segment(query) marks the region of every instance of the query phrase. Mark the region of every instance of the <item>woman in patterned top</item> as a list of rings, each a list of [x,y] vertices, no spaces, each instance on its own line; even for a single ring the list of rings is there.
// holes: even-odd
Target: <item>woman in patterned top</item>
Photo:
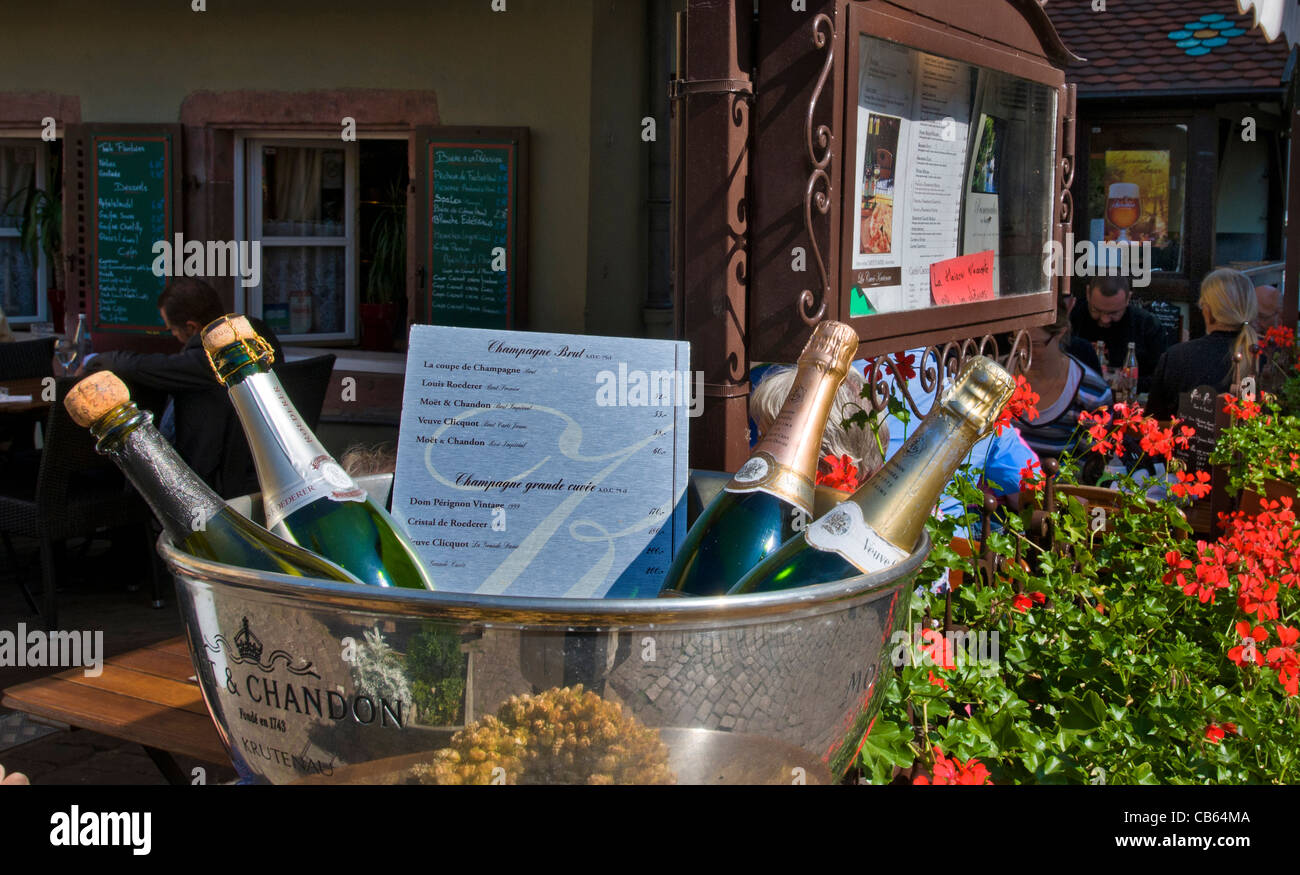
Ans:
[[[1017,424],[1023,438],[1042,458],[1059,456],[1074,447],[1081,433],[1076,433],[1079,413],[1110,405],[1113,400],[1112,392],[1100,374],[1063,350],[1068,341],[1070,324],[1069,315],[1071,300],[1058,302],[1056,320],[1050,324],[1030,329],[1028,333],[1033,346],[1031,366],[1025,375],[1034,391],[1039,394],[1038,417],[1029,422],[1018,420]]]

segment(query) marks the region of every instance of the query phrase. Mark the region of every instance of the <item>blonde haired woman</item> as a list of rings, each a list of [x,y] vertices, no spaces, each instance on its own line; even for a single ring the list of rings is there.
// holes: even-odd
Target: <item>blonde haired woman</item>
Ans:
[[[852,368],[838,389],[834,408],[826,424],[822,439],[822,456],[829,454],[838,457],[848,455],[859,470],[859,482],[863,481],[883,465],[882,455],[871,430],[853,425],[845,427],[842,423],[864,408],[866,401],[860,395],[863,382],[861,376]],[[751,394],[750,411],[758,436],[765,433],[777,416],[792,386],[797,369],[790,366],[769,367]],[[880,445],[888,446],[889,430],[880,416]],[[823,462],[819,466],[824,472],[827,467]]]
[[[1202,385],[1210,385],[1220,392],[1225,392],[1244,377],[1256,374],[1256,358],[1258,307],[1255,291],[1250,279],[1238,271],[1225,268],[1210,272],[1202,282],[1199,304],[1206,326],[1205,336],[1172,347],[1164,353],[1157,364],[1147,407],[1148,413],[1159,419],[1167,419],[1176,414],[1180,395]]]

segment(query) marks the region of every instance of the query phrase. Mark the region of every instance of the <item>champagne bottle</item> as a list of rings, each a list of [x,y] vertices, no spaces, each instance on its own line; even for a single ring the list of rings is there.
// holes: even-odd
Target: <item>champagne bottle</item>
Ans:
[[[768,554],[800,530],[812,517],[815,477],[824,427],[838,390],[858,346],[856,331],[843,323],[824,321],[817,326],[800,356],[796,375],[780,412],[748,460],[692,526],[667,573],[660,595],[721,595]]]
[[[203,329],[202,342],[219,380],[226,385],[249,442],[262,492],[268,527],[277,534],[338,563],[366,584],[421,589],[434,589],[424,565],[406,535],[378,503],[352,481],[304,423],[270,367],[274,355],[269,344],[258,335],[245,317],[233,314],[215,320]]]
[[[188,467],[152,424],[152,413],[140,411],[130,399],[126,386],[112,372],[100,371],[76,384],[63,401],[74,421],[90,430],[97,439],[96,449],[113,460],[140,493],[179,549],[201,558],[250,569],[360,584],[359,580],[335,564],[278,537],[234,511]]]
[[[790,539],[740,580],[728,594],[759,593],[828,582],[886,569],[906,559],[918,541],[931,511],[952,475],[978,438],[989,431],[1012,396],[1016,384],[1008,373],[989,359],[978,355],[969,362],[904,446],[848,499],[810,525],[803,533]]]

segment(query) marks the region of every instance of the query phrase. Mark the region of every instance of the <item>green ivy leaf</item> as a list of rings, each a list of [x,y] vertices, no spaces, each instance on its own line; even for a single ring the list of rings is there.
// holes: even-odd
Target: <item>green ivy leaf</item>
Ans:
[[[913,736],[910,729],[893,722],[877,719],[870,732],[863,741],[860,755],[863,767],[873,784],[888,784],[892,778],[894,767],[905,768],[913,763],[915,755],[910,743]]]
[[[1096,692],[1089,690],[1082,699],[1071,696],[1065,698],[1065,708],[1060,722],[1063,729],[1075,731],[1092,731],[1101,726],[1106,720],[1107,716],[1104,702]]]

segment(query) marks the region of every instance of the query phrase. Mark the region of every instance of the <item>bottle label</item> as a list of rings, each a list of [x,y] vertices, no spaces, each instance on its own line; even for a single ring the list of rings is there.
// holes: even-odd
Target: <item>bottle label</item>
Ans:
[[[909,555],[879,535],[864,519],[861,508],[853,501],[844,501],[809,526],[805,533],[806,539],[810,545],[819,550],[837,553],[864,573],[872,573],[886,569],[903,561]]]
[[[336,501],[364,501],[367,495],[364,489],[359,488],[344,470],[328,454],[316,457],[307,467],[295,465],[300,479],[290,489],[265,493],[264,500],[268,528],[273,528],[296,510],[314,501],[326,498]]]
[[[244,424],[262,488],[268,528],[274,528],[287,516],[307,504],[322,499],[338,501],[366,501],[367,495],[328,453],[297,413],[276,377],[271,373],[258,373],[231,387],[230,396]]]
[[[727,492],[742,493],[761,491],[793,504],[811,515],[813,507],[814,483],[790,467],[779,462],[767,452],[758,451],[739,469],[725,488]]]

